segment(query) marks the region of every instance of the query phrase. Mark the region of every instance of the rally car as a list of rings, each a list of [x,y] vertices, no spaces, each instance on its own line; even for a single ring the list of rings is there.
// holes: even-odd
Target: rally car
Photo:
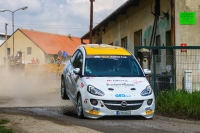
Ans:
[[[77,116],[80,118],[84,118],[84,117],[96,119],[105,116],[142,116],[148,119],[152,118],[154,114],[155,108],[155,99],[153,90],[151,86],[146,78],[146,75],[151,74],[151,71],[147,69],[142,70],[140,65],[137,60],[131,52],[126,49],[121,47],[104,44],[89,44],[85,45],[82,45],[78,47],[71,58],[66,64],[63,70],[61,77],[61,99],[70,99],[77,109]]]

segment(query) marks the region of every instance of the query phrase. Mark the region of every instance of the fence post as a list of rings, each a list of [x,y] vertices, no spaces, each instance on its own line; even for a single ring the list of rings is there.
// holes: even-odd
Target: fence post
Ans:
[[[153,53],[153,76],[154,90],[155,96],[157,96],[157,91],[156,78],[156,65],[155,60],[156,62],[156,57]]]

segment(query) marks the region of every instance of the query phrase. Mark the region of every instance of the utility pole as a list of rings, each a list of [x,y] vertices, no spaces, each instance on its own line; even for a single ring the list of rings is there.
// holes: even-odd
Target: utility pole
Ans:
[[[5,61],[6,73],[7,71],[8,63],[8,59],[7,46],[7,26],[8,24],[6,22],[5,27],[5,36],[6,40],[5,53],[6,63]]]
[[[90,8],[90,41],[89,41],[91,45],[92,41],[92,35],[93,21],[93,2],[96,0],[90,0],[91,3]]]

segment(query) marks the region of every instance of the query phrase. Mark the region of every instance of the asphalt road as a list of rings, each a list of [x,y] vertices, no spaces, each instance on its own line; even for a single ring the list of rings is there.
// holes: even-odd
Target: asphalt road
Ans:
[[[60,93],[59,86],[60,88],[60,83],[59,79],[43,79],[39,77],[30,77],[32,78],[15,76],[11,75],[6,75],[4,78],[0,77],[1,84],[0,85],[0,113],[15,114],[20,114],[28,116],[32,116],[38,119],[47,120],[58,124],[63,125],[71,124],[88,128],[107,133],[144,133],[148,132],[153,133],[170,133],[174,132],[187,133],[200,133],[200,121],[194,121],[177,119],[171,118],[155,115],[153,119],[147,120],[142,117],[104,117],[96,120],[90,119],[77,119],[76,112],[75,108],[69,100],[62,100],[60,97]]]

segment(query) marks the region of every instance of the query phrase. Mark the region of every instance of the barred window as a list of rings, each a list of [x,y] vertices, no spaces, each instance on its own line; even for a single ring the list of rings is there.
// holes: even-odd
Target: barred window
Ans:
[[[31,47],[27,47],[27,54],[32,54],[32,50]]]

